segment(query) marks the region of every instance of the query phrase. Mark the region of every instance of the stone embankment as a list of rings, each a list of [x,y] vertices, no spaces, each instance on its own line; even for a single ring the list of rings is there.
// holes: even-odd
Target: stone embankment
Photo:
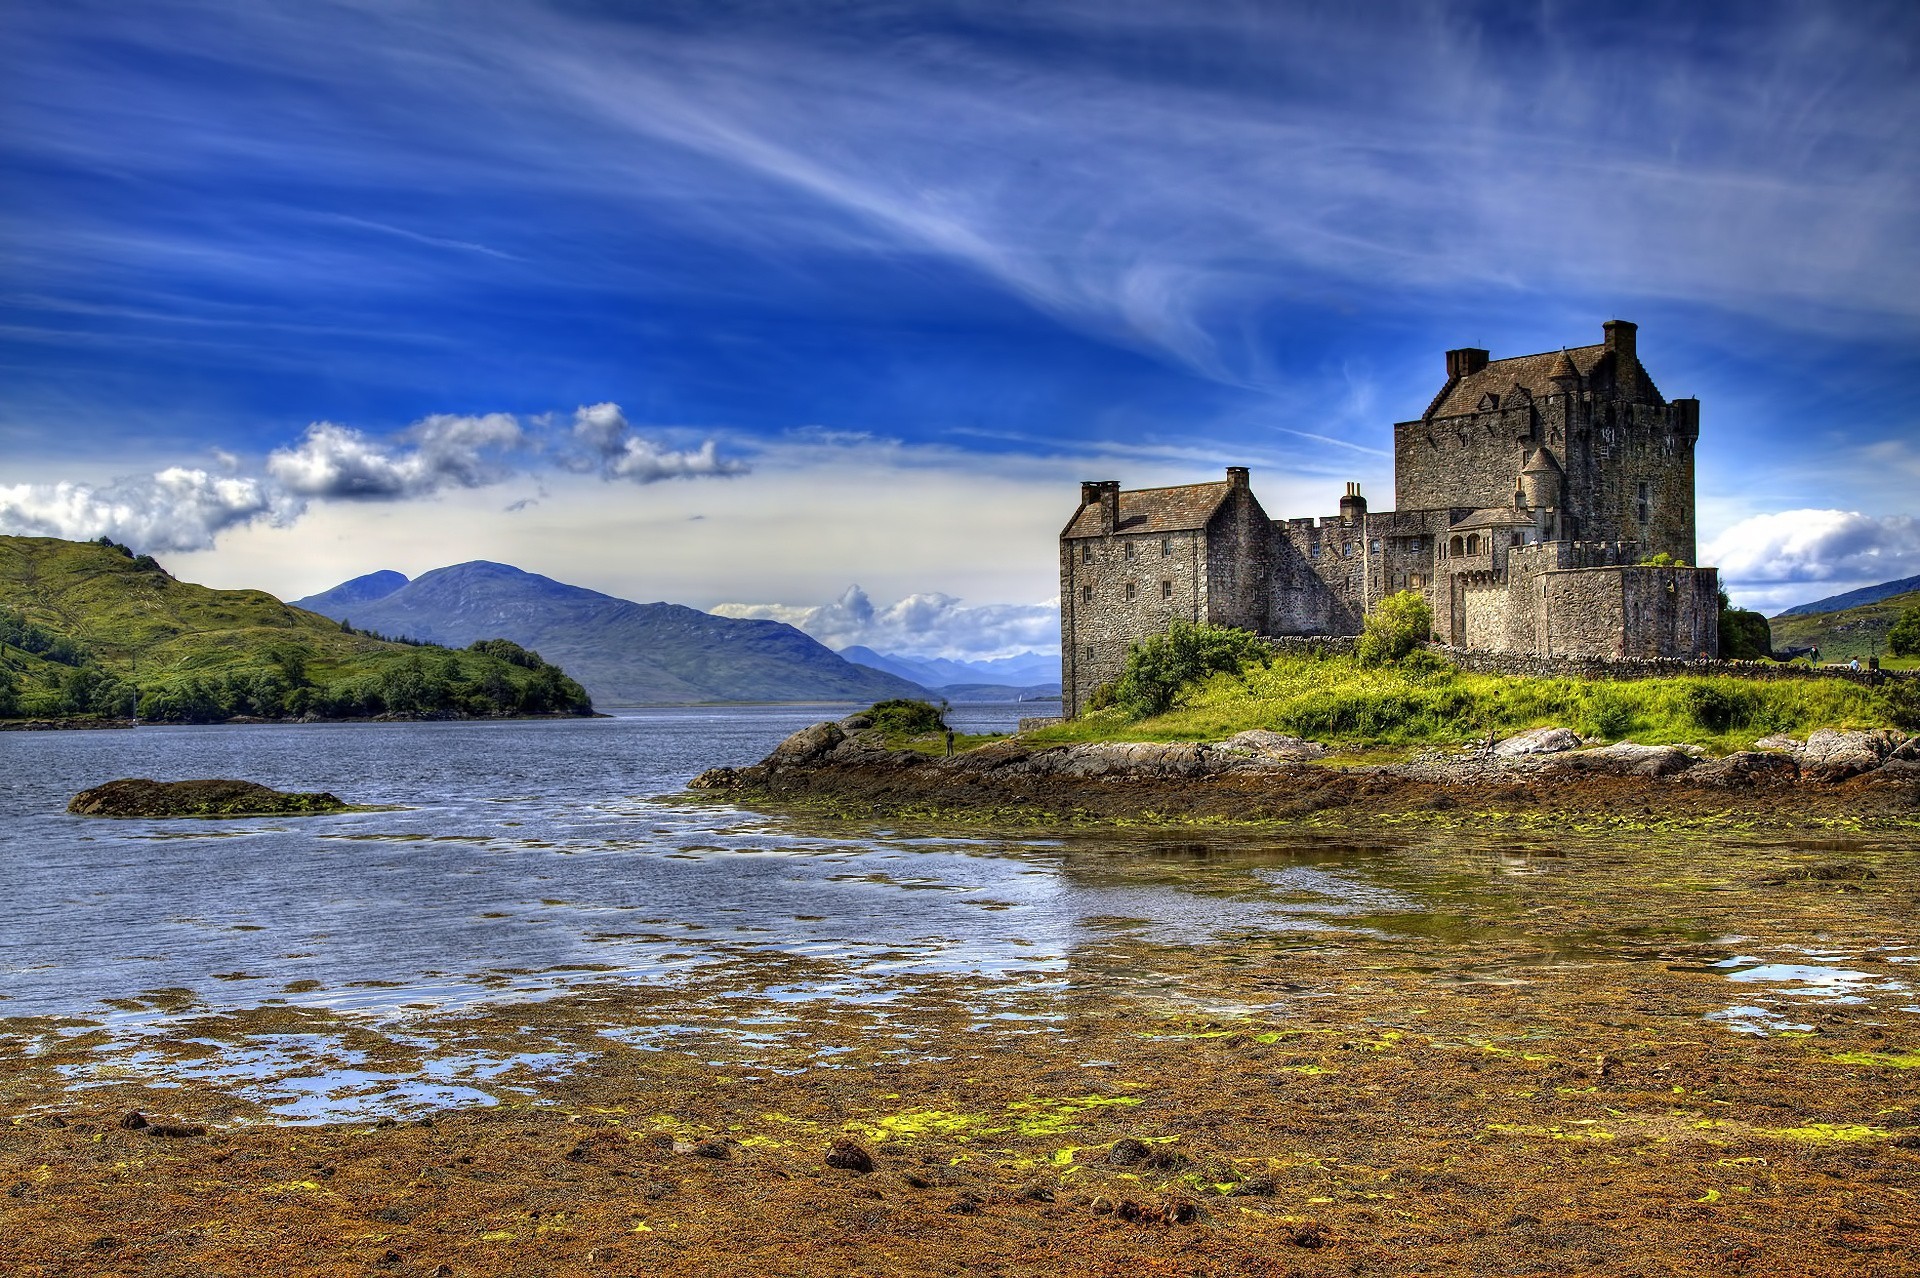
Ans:
[[[1889,731],[1818,730],[1805,739],[1769,737],[1750,750],[1714,758],[1695,745],[1589,744],[1566,728],[1541,728],[1459,750],[1427,750],[1401,762],[1371,765],[1318,743],[1256,729],[1213,743],[1033,743],[1014,737],[947,758],[891,748],[857,719],[818,724],[793,734],[757,766],[711,769],[690,782],[691,789],[824,802],[865,812],[971,812],[986,815],[1197,818],[1258,821],[1347,808],[1358,814],[1401,811],[1499,808],[1648,817],[1750,811],[1795,822],[1834,819],[1920,820],[1920,738]]]

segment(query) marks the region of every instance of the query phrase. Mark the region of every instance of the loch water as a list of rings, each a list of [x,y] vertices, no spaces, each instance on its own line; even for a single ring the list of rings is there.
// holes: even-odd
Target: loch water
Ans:
[[[683,788],[703,768],[756,761],[785,735],[847,707],[783,706],[630,710],[590,720],[227,726],[0,734],[0,864],[8,899],[0,930],[0,1039],[29,1046],[47,1035],[107,1032],[100,1060],[132,1067],[174,1016],[285,1006],[404,1024],[408,1017],[550,997],[605,982],[691,985],[756,955],[820,961],[821,981],[761,991],[774,999],[878,999],[923,976],[1119,987],[1204,1006],[1205,987],[1139,960],[1152,946],[1199,947],[1221,940],[1348,946],[1358,963],[1437,971],[1457,982],[1522,983],[1530,967],[1638,962],[1697,973],[1704,987],[1724,992],[1701,1029],[1761,1035],[1803,1026],[1823,1006],[1862,1006],[1905,1028],[1920,1009],[1911,980],[1920,945],[1911,934],[1848,932],[1843,943],[1796,923],[1757,938],[1704,921],[1730,893],[1752,893],[1756,863],[1901,856],[1896,840],[1761,841],[1736,835],[1651,847],[1542,830],[1474,834],[1426,828],[1356,837],[1319,829],[997,832],[820,821],[749,810]],[[68,816],[65,804],[78,790],[123,777],[241,777],[288,790],[325,790],[373,810],[298,819],[108,820]],[[277,1112],[307,1121],[377,1111],[411,1086],[420,1101],[417,1078]],[[960,707],[957,728],[1006,731],[1033,706]],[[264,1038],[257,1073],[289,1073],[298,1042]],[[1089,971],[1115,937],[1132,945],[1127,970]],[[468,1070],[457,1099],[486,1101],[484,1075]]]

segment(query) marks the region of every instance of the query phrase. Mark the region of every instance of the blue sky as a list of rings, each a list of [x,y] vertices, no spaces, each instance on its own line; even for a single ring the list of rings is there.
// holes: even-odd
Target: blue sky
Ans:
[[[1910,390],[1920,369],[1920,93],[1909,5],[987,4],[190,3],[23,0],[0,18],[0,530],[121,537],[194,579],[300,595],[364,571],[494,558],[615,593],[801,620],[833,641],[977,657],[1051,642],[1055,536],[1085,478],[1181,483],[1247,463],[1272,514],[1328,513],[1348,478],[1387,504],[1391,424],[1421,412],[1454,345],[1514,354],[1592,342],[1610,316],[1639,322],[1641,355],[1666,394],[1701,398],[1701,557],[1721,564],[1735,597],[1768,609],[1920,570],[1920,426]]]

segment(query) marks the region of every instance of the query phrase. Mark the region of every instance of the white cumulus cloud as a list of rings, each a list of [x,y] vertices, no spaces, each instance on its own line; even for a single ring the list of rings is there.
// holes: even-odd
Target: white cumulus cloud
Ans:
[[[523,444],[526,435],[511,414],[495,413],[477,416],[432,415],[413,425],[396,444],[384,444],[348,427],[329,422],[312,423],[298,446],[274,450],[267,460],[268,473],[291,492],[304,496],[354,500],[385,500],[430,494],[446,487],[473,488],[502,480],[509,472],[500,454]]]
[[[584,451],[584,466],[610,479],[622,479],[642,485],[675,478],[721,477],[748,473],[746,462],[719,456],[715,439],[706,439],[698,448],[678,450],[636,434],[617,403],[605,402],[576,409],[571,439]]]
[[[1731,593],[1742,603],[1767,610],[1862,586],[1920,574],[1920,521],[1911,516],[1871,516],[1858,512],[1827,509],[1802,509],[1752,516],[1729,527],[1710,542],[1702,555],[1705,563],[1718,567]]]
[[[300,515],[303,502],[251,477],[209,474],[206,470],[175,466],[144,476],[127,477],[103,488],[76,482],[0,486],[0,530],[11,534],[84,540],[106,535],[147,553],[209,549],[221,531],[261,521],[284,527]]]
[[[997,604],[969,606],[957,597],[935,592],[911,594],[887,606],[876,606],[861,586],[853,585],[832,603],[814,606],[731,603],[718,605],[711,610],[721,616],[777,620],[792,625],[836,651],[858,643],[888,654],[968,660],[1058,650],[1060,618],[1057,604]]]

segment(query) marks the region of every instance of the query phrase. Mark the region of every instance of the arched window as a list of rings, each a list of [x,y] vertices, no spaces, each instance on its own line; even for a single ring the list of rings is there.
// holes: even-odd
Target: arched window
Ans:
[[[1457,535],[1452,538],[1450,545],[1452,556],[1457,557],[1461,556],[1464,552],[1463,538]]]
[[[1465,539],[1465,554],[1470,557],[1477,555],[1479,551],[1479,534],[1470,532]]]

